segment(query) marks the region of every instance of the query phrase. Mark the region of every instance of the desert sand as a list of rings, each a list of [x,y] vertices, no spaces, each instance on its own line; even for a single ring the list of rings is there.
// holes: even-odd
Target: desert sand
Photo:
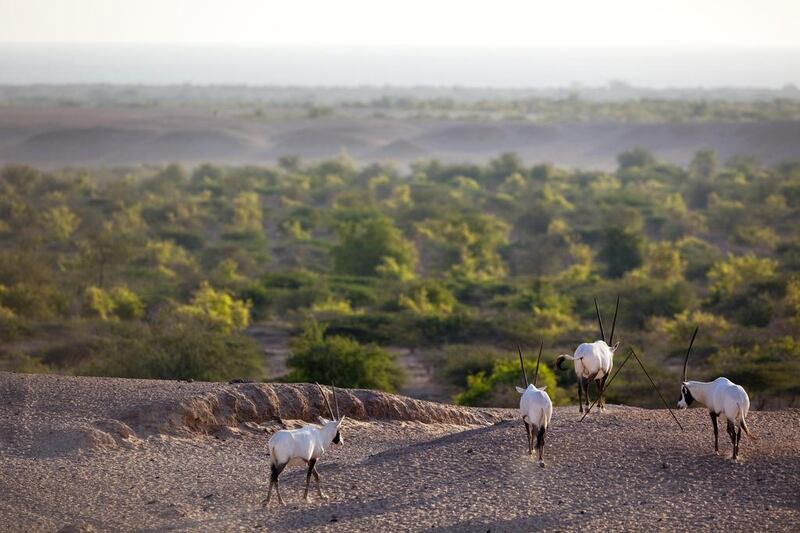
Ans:
[[[324,406],[314,385],[198,383],[49,376],[0,373],[0,531],[55,531],[72,525],[73,531],[186,530],[206,531],[327,529],[346,531],[456,530],[460,531],[581,530],[743,530],[796,531],[800,526],[800,411],[751,412],[747,421],[758,440],[743,438],[741,459],[731,463],[728,436],[721,435],[721,455],[714,455],[710,421],[704,408],[676,413],[685,429],[682,433],[665,410],[646,410],[615,405],[580,422],[576,406],[556,407],[545,450],[546,469],[527,456],[524,432],[514,410],[466,409],[365,390],[346,390],[339,395],[342,412],[348,416],[343,429],[344,445],[331,447],[318,466],[329,501],[302,501],[304,468],[287,469],[281,478],[286,507],[261,505],[268,485],[267,438],[273,431],[313,419]]]
[[[104,107],[93,108],[0,106],[0,163],[26,163],[46,167],[71,166],[161,164],[175,162],[191,165],[209,161],[221,164],[272,164],[284,155],[299,155],[310,160],[332,158],[344,152],[361,162],[392,161],[402,165],[435,157],[444,161],[482,163],[504,152],[517,152],[527,163],[549,162],[560,165],[606,169],[616,168],[616,155],[637,146],[648,148],[667,163],[686,164],[699,149],[714,149],[723,161],[734,156],[753,156],[768,164],[795,159],[800,151],[800,122],[680,123],[631,124],[610,123],[540,124],[517,120],[429,119],[380,118],[371,116],[333,117],[316,119],[288,118],[270,120],[207,108],[167,107],[148,108]]]

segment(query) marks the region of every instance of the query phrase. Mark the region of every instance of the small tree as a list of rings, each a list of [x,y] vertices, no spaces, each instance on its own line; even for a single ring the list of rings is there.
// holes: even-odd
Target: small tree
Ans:
[[[614,227],[607,230],[606,233],[603,254],[608,266],[607,272],[609,277],[614,278],[618,278],[623,276],[627,272],[642,265],[644,257],[644,239],[639,233],[621,228]]]
[[[80,223],[80,218],[76,215],[66,206],[61,206],[50,209],[44,216],[45,221],[48,226],[49,232],[55,240],[62,242],[67,242],[74,232],[78,227]]]
[[[646,149],[641,147],[638,147],[622,153],[617,156],[618,165],[620,169],[625,169],[635,167],[643,167],[652,165],[656,163],[656,159],[651,152]]]
[[[338,273],[351,275],[370,276],[381,275],[406,279],[412,275],[417,259],[417,254],[413,244],[405,239],[389,218],[379,214],[370,212],[346,215],[337,227],[339,241],[332,251],[335,269]]]
[[[751,253],[740,256],[729,254],[727,260],[716,262],[709,272],[708,277],[711,283],[711,295],[713,300],[717,301],[731,296],[745,285],[755,284],[771,280],[776,276],[777,262],[771,259],[758,257]]]
[[[244,329],[249,325],[250,317],[250,309],[253,305],[248,301],[237,300],[225,291],[217,291],[206,282],[203,282],[198,290],[194,293],[191,303],[178,308],[178,313],[201,319],[214,325],[222,331],[227,332],[236,331]]]
[[[711,180],[716,173],[718,164],[716,153],[712,150],[702,150],[697,152],[696,152],[689,166],[690,173],[693,177],[705,180]]]
[[[307,324],[302,334],[291,342],[292,354],[286,362],[292,371],[289,378],[293,381],[334,383],[338,386],[353,388],[366,388],[377,389],[393,392],[403,383],[403,370],[396,364],[392,355],[374,344],[362,345],[350,338],[339,336],[324,337],[325,328],[314,322]]]

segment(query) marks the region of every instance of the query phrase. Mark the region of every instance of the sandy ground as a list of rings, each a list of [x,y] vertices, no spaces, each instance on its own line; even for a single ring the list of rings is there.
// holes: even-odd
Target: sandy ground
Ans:
[[[307,159],[331,158],[345,152],[360,161],[393,161],[405,166],[412,161],[434,158],[450,161],[483,162],[504,152],[516,152],[529,164],[546,161],[561,165],[611,169],[616,168],[616,155],[639,145],[649,149],[668,162],[686,164],[698,149],[714,149],[724,161],[734,155],[755,156],[767,164],[796,159],[800,153],[800,122],[661,124],[591,123],[543,125],[513,120],[426,119],[422,120],[369,117],[334,117],[312,120],[301,118],[267,120],[221,112],[215,109],[170,107],[146,108],[91,108],[0,106],[0,163],[28,163],[46,167],[66,165],[116,165],[178,162],[192,165],[203,162],[252,164],[273,163],[282,155],[300,155]]]
[[[140,413],[139,421],[168,415],[167,405],[189,405],[198,397],[231,398],[239,417],[244,412],[242,391],[266,390],[281,395],[312,390],[287,386],[251,386],[0,374],[0,531],[55,531],[70,524],[96,530],[198,530],[202,531],[328,529],[347,531],[406,530],[510,531],[525,530],[799,530],[800,518],[800,411],[752,412],[747,421],[759,440],[744,439],[738,463],[713,453],[711,427],[705,409],[677,413],[686,431],[679,431],[667,412],[614,406],[579,423],[576,407],[556,408],[546,448],[547,467],[542,469],[526,455],[523,429],[511,410],[460,410],[367,392],[344,394],[343,409],[353,416],[368,414],[379,399],[401,409],[394,419],[381,410],[382,420],[346,420],[343,446],[334,446],[318,466],[330,500],[302,502],[303,469],[287,470],[281,478],[286,507],[261,507],[268,483],[266,445],[267,435],[278,423],[263,420],[211,435],[179,428],[164,432],[144,428],[130,412]],[[449,424],[400,420],[416,416],[412,408],[424,409],[427,417],[440,413]],[[453,416],[474,417],[473,423],[452,424]],[[305,408],[310,417],[317,403],[310,396]],[[131,424],[132,435],[122,430],[121,419]],[[730,454],[730,443],[722,439],[723,455]],[[219,402],[214,413],[230,415]]]

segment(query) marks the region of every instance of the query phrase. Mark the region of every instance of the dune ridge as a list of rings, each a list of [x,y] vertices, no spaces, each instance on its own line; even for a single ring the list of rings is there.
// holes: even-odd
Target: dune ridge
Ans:
[[[800,157],[800,121],[768,122],[636,123],[602,122],[538,124],[512,119],[482,120],[463,118],[439,119],[409,119],[366,117],[289,118],[278,120],[259,120],[246,116],[214,115],[208,108],[168,108],[136,114],[125,108],[80,109],[15,107],[6,109],[0,118],[0,163],[27,163],[50,167],[85,164],[125,165],[147,163],[170,163],[197,164],[209,161],[234,164],[264,164],[276,162],[281,156],[296,155],[312,160],[334,157],[344,152],[365,162],[392,161],[405,165],[419,159],[436,158],[451,162],[484,162],[504,152],[517,152],[527,163],[549,162],[560,165],[606,169],[616,168],[616,155],[637,146],[645,147],[667,162],[686,165],[698,149],[714,149],[723,160],[736,156],[752,156],[771,164]]]

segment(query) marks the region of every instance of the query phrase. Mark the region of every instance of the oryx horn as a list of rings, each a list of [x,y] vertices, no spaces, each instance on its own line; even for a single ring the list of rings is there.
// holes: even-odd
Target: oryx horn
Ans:
[[[598,322],[601,335],[601,339],[605,342],[605,338],[602,321],[601,316],[596,298],[594,298],[594,303],[595,305]]]
[[[540,347],[537,359],[537,363],[533,382],[534,386],[537,386],[538,376],[540,363],[543,349],[543,340],[542,338],[540,345]]]
[[[690,342],[685,356],[683,368],[682,382],[687,382],[687,369],[688,361],[691,349],[692,349],[693,343],[698,332],[699,326],[695,328],[695,329]]]
[[[341,420],[339,407],[338,403],[338,399],[336,395],[335,383],[334,385],[333,381],[331,385],[332,387],[334,401],[334,405],[336,410],[336,420]]]
[[[618,294],[617,297],[614,315],[612,323],[612,327],[608,343],[609,346],[613,346],[613,341],[618,311],[620,298]]]
[[[328,410],[329,413],[332,419],[334,419],[334,413],[332,409],[326,394],[324,390],[320,385],[321,384],[317,383],[316,384],[319,389],[321,393]],[[335,395],[335,388],[334,390],[334,397]]]
[[[524,362],[522,353],[521,348],[519,344],[517,344],[518,351],[520,360],[521,368],[524,380],[525,386],[527,388],[529,384],[527,374],[524,366]]]

